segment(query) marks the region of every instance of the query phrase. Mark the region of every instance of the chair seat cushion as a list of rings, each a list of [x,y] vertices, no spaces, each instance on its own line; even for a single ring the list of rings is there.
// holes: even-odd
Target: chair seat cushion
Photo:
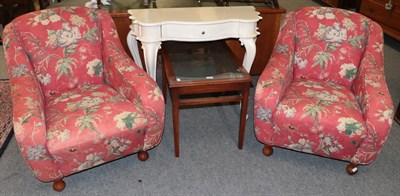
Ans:
[[[144,140],[144,131],[147,125],[147,121],[145,116],[138,106],[134,105],[112,88],[104,84],[80,87],[60,94],[51,96],[46,101],[47,145],[50,154],[55,157],[64,176],[127,155],[138,151],[142,148]]]
[[[326,81],[308,80],[294,80],[287,88],[284,95],[273,116],[275,123],[275,134],[274,145],[296,150],[344,160],[348,160],[355,154],[358,147],[366,136],[366,126],[358,103],[352,92],[348,89],[335,83]]]

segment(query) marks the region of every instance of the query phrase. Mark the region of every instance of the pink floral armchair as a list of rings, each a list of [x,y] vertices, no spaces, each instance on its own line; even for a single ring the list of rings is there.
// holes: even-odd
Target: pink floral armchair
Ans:
[[[25,161],[38,179],[44,182],[53,182],[53,189],[60,191],[65,187],[64,177],[137,152],[139,159],[145,161],[148,157],[148,150],[159,144],[163,133],[165,104],[161,91],[155,82],[127,56],[122,47],[112,18],[105,11],[80,7],[66,7],[32,12],[16,19],[6,26],[3,33],[5,53],[12,88],[15,136]]]
[[[263,153],[268,156],[273,153],[273,146],[285,148],[350,162],[346,169],[349,174],[356,174],[358,164],[369,164],[375,159],[385,143],[392,124],[393,112],[392,100],[385,81],[383,59],[383,36],[381,28],[378,24],[357,13],[340,9],[320,7],[307,7],[288,13],[285,17],[271,58],[259,79],[256,89],[254,114],[255,132],[257,139],[265,145]]]

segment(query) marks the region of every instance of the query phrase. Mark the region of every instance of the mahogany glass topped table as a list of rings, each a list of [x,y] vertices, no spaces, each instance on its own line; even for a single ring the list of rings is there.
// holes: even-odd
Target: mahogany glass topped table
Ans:
[[[173,112],[174,143],[175,149],[175,156],[179,158],[179,107],[184,106],[199,105],[206,104],[223,103],[240,102],[241,109],[239,131],[238,148],[242,150],[243,144],[248,104],[249,91],[252,79],[243,67],[237,65],[238,60],[234,61],[234,57],[224,42],[201,42],[195,43],[173,42],[166,42],[161,50],[163,62],[163,93],[166,101],[166,92],[168,86],[171,97]]]

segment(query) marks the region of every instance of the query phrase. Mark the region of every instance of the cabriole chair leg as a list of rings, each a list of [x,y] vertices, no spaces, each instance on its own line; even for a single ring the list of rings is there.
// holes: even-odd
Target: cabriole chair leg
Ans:
[[[55,191],[61,192],[65,188],[66,184],[63,179],[59,179],[61,180],[54,181],[52,186]]]
[[[148,159],[149,155],[147,151],[140,151],[137,155],[138,159],[142,161],[146,161]]]
[[[266,145],[265,145],[262,151],[265,156],[269,156],[273,154],[273,150],[272,146]]]
[[[350,163],[351,164],[347,165],[346,170],[349,175],[353,175],[357,173],[358,169],[357,166],[360,164]]]

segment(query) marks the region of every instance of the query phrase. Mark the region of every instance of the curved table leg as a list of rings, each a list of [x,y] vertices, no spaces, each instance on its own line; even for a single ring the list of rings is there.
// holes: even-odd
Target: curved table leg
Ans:
[[[255,39],[253,38],[240,38],[239,41],[240,41],[242,45],[244,45],[246,51],[244,57],[243,62],[243,66],[246,70],[246,71],[250,73],[251,68],[256,54],[256,50]]]
[[[158,51],[161,47],[161,42],[159,41],[155,41],[157,42],[142,42],[142,47],[144,55],[144,59],[147,72],[150,76],[152,78],[156,81],[156,73],[157,57],[157,53]]]
[[[138,45],[136,38],[133,34],[132,30],[128,33],[127,40],[127,44],[136,64],[142,68],[143,70],[143,67],[141,59],[139,52]]]

